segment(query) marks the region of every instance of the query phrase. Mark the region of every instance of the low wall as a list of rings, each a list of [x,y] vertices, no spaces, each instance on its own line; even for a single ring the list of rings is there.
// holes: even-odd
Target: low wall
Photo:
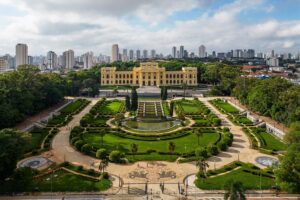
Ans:
[[[286,133],[281,130],[268,123],[266,123],[266,129],[268,133],[272,134],[277,137],[281,139],[283,139],[283,138],[285,134]]]

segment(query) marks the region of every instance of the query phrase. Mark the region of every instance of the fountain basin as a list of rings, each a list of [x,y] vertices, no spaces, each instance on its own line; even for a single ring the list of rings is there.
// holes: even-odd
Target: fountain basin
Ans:
[[[256,162],[262,165],[267,167],[271,167],[273,165],[278,163],[279,161],[276,159],[271,157],[263,156],[259,156],[261,157],[257,157],[255,160]]]

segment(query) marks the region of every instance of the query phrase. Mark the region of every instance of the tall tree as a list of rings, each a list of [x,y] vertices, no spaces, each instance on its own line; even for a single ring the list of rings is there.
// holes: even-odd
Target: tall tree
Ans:
[[[174,106],[174,102],[172,100],[170,103],[170,116],[173,117]]]
[[[132,87],[131,96],[131,109],[132,111],[136,111],[138,107],[138,95],[135,87]]]
[[[280,158],[280,163],[279,168],[275,171],[276,181],[279,186],[284,190],[293,193],[299,193],[300,191],[300,143],[295,143],[291,144],[282,158]]]
[[[226,200],[246,200],[245,191],[241,182],[232,180],[230,180],[226,182],[224,186],[225,191],[224,198]]]
[[[175,143],[173,142],[169,142],[168,147],[168,151],[169,149],[170,154],[173,154],[175,150]]]
[[[196,166],[198,169],[199,170],[198,175],[199,178],[204,179],[206,178],[206,170],[209,166],[207,162],[206,162],[204,157],[199,157],[196,162]]]
[[[200,140],[199,142],[200,137],[203,137],[203,133],[200,128],[197,128],[193,130],[194,133],[197,137],[198,143],[198,147],[200,144]]]
[[[108,167],[109,163],[108,159],[102,159],[99,164],[99,170],[103,173],[104,173],[106,168]]]
[[[131,107],[130,102],[130,97],[127,95],[125,99],[125,103],[126,111],[130,111]]]
[[[131,151],[134,156],[137,152],[138,150],[138,145],[134,143],[132,144],[131,145]]]
[[[26,145],[30,143],[31,138],[30,134],[24,133],[10,129],[3,129],[1,130],[0,131],[0,161],[1,159],[0,166],[0,180],[3,180],[13,174],[14,171],[16,167],[17,162],[22,156],[26,147]]]

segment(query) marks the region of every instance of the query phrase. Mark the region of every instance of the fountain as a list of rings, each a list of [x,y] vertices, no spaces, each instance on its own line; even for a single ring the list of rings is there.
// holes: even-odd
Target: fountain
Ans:
[[[257,157],[255,160],[256,162],[264,166],[271,167],[273,165],[278,163],[279,161],[276,159],[271,157],[263,156],[259,156],[261,157]]]

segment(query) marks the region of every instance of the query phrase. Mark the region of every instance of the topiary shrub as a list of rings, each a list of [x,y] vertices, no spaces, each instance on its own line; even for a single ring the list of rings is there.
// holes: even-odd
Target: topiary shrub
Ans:
[[[202,157],[207,158],[208,156],[207,150],[204,148],[197,148],[195,151],[195,155],[198,157]]]
[[[103,172],[101,175],[101,179],[109,179],[109,174],[107,172]]]
[[[81,150],[81,147],[85,144],[84,141],[80,140],[76,141],[74,145],[76,148],[76,149]]]
[[[217,145],[219,150],[222,151],[226,151],[228,147],[227,143],[222,140],[223,141],[220,141]]]
[[[218,118],[213,118],[212,121],[215,126],[217,126],[221,125],[221,120]]]
[[[112,162],[118,163],[122,163],[123,162],[122,158],[124,157],[124,154],[117,150],[112,151],[109,155],[109,160]]]
[[[107,150],[103,148],[102,149],[98,149],[96,153],[96,157],[102,160],[103,159],[107,158],[108,154]]]
[[[83,153],[90,154],[90,153],[92,150],[92,148],[90,144],[84,144],[81,148],[81,150]]]
[[[207,149],[208,151],[211,155],[216,155],[220,152],[219,151],[216,145],[210,145],[210,147],[209,145]]]

